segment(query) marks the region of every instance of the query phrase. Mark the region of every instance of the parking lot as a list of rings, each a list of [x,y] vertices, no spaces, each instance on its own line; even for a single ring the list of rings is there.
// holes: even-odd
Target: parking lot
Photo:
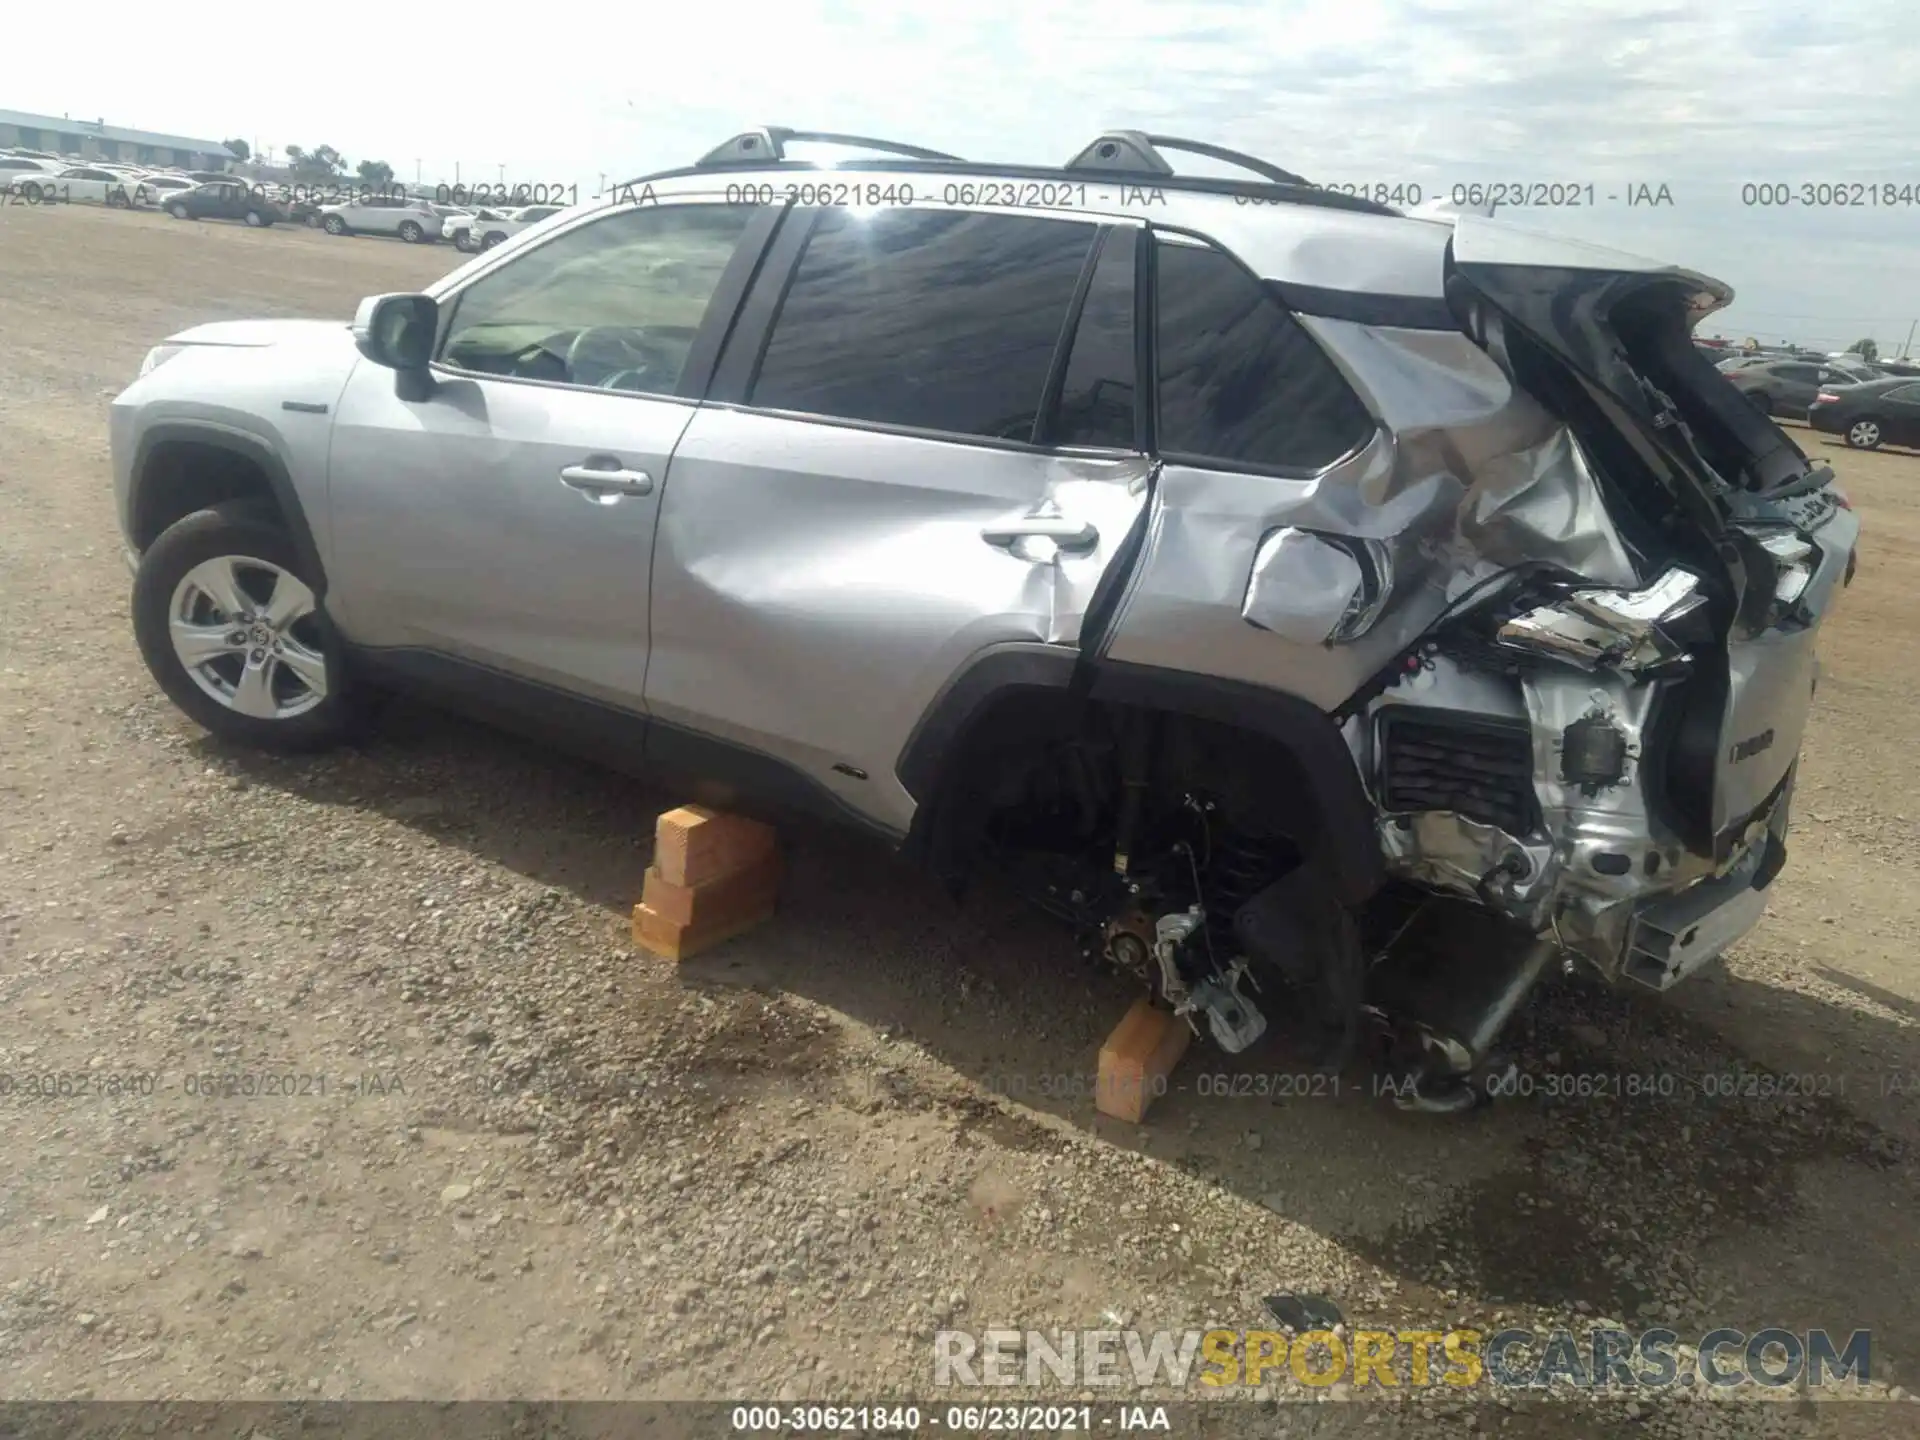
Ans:
[[[1315,1409],[1318,1433],[1913,1435],[1919,1384],[1920,926],[1920,455],[1855,452],[1795,429],[1832,461],[1865,526],[1859,576],[1830,626],[1786,868],[1760,931],[1669,1001],[1568,988],[1547,995],[1520,1037],[1534,1075],[1678,1076],[1668,1093],[1515,1098],[1455,1121],[1399,1115],[1355,1071],[1334,1097],[1221,1098],[1209,1076],[1302,1065],[1272,1050],[1231,1063],[1199,1044],[1144,1129],[1096,1118],[1087,1088],[1100,1041],[1134,997],[1122,980],[1080,970],[1067,935],[988,890],[959,906],[858,839],[800,830],[788,836],[792,879],[775,923],[677,971],[633,952],[626,934],[658,811],[684,800],[411,704],[395,706],[362,749],[284,761],[214,745],[164,700],[134,651],[107,464],[106,408],[153,343],[193,322],[253,315],[347,317],[363,294],[415,289],[462,261],[452,249],[77,207],[0,209],[0,1076],[152,1077],[153,1083],[0,1099],[0,1366],[11,1397],[874,1397],[930,1395],[935,1328],[1262,1326],[1262,1296],[1283,1290],[1330,1296],[1353,1326],[1620,1324],[1873,1331],[1873,1403],[1680,1391],[1567,1419],[1564,1401],[1470,1405],[1458,1394]],[[207,1094],[217,1073],[293,1076],[271,1094]],[[1786,1087],[1719,1083],[1753,1071],[1794,1078]]]

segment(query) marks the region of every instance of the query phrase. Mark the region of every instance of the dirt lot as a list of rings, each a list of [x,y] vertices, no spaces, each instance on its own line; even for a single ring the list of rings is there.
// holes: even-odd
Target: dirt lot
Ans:
[[[1435,1402],[1314,1407],[1316,1433],[1916,1434],[1900,1383],[1920,1374],[1920,1248],[1913,1243],[1920,1090],[1920,766],[1911,747],[1920,682],[1920,457],[1832,453],[1867,530],[1859,577],[1831,627],[1788,866],[1764,926],[1723,967],[1667,1002],[1569,989],[1546,997],[1523,1037],[1530,1072],[1680,1077],[1670,1098],[1525,1099],[1449,1122],[1400,1116],[1352,1076],[1338,1099],[1218,1099],[1200,1077],[1298,1066],[1284,1051],[1235,1067],[1200,1047],[1144,1130],[1096,1119],[1084,1089],[1100,1039],[1133,998],[1121,981],[1078,970],[1064,935],[990,892],[960,908],[856,839],[794,832],[790,894],[775,925],[677,973],[632,953],[625,934],[663,794],[427,710],[399,705],[362,750],[279,762],[213,745],[162,699],[133,650],[107,468],[105,409],[150,344],[190,322],[246,315],[346,316],[362,294],[417,287],[459,259],[450,250],[95,211],[0,210],[0,1076],[19,1077],[0,1108],[0,1389],[9,1398],[931,1397],[934,1328],[1260,1327],[1273,1290],[1322,1292],[1356,1325],[1551,1324],[1873,1330],[1874,1404],[1673,1393],[1625,1405]],[[1811,1078],[1816,1095],[1714,1098],[1700,1087],[1745,1067]],[[313,1076],[274,1096],[189,1094],[209,1072]],[[90,1075],[87,1095],[29,1097],[28,1076]],[[113,1094],[110,1077],[157,1076],[154,1094]]]

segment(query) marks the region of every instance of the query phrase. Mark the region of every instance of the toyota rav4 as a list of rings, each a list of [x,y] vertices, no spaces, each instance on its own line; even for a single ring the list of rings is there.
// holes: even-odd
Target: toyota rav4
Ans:
[[[1565,966],[1664,991],[1753,927],[1780,868],[1822,617],[1851,576],[1858,523],[1831,476],[1714,370],[1691,334],[1732,292],[1704,275],[1458,212],[1401,213],[1219,147],[1130,131],[1103,135],[1065,167],[983,165],[892,142],[774,129],[740,135],[693,166],[635,180],[477,256],[423,293],[368,298],[354,320],[210,323],[167,338],[112,407],[112,453],[140,650],[162,689],[217,735],[284,750],[335,741],[367,692],[409,688],[624,764],[694,771],[867,826],[952,880],[990,866],[1231,1052],[1284,1016],[1333,1064],[1371,1033],[1407,1063],[1412,1104],[1450,1110],[1481,1094],[1502,1028],[1549,971]],[[819,169],[787,155],[796,140],[864,146],[879,157]],[[1249,181],[1176,174],[1169,150],[1245,166]]]

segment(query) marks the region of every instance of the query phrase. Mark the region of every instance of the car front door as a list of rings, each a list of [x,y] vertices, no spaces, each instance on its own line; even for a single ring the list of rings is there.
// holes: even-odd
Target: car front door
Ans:
[[[647,683],[651,752],[665,759],[674,743],[718,741],[768,757],[886,830],[906,831],[918,803],[896,771],[914,729],[950,680],[993,652],[1039,650],[1073,663],[1098,585],[1143,513],[1151,474],[1134,417],[1133,293],[1139,227],[1072,218],[920,208],[795,210],[785,218],[703,404],[677,450],[654,557],[653,648]]]
[[[760,238],[772,222],[771,212],[725,203],[719,192],[674,203],[630,206],[572,226],[470,278],[441,299],[441,332],[432,393],[422,400],[400,399],[393,372],[362,361],[338,401],[329,464],[332,553],[328,607],[348,638],[364,646],[450,657],[633,710],[641,709],[649,643],[649,588],[655,527],[675,448],[692,415]]]

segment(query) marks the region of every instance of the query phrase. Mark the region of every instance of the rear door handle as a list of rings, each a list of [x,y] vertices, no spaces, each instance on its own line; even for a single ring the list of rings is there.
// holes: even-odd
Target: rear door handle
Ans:
[[[1082,551],[1094,548],[1099,540],[1098,530],[1090,522],[1078,521],[1062,517],[1026,517],[1006,524],[984,527],[980,535],[989,545],[1008,546],[1023,538],[1043,538],[1051,540],[1063,551]]]
[[[561,469],[559,474],[563,483],[592,497],[602,497],[622,495],[645,495],[651,493],[654,481],[647,472],[624,469],[598,469],[583,465],[570,465]]]

